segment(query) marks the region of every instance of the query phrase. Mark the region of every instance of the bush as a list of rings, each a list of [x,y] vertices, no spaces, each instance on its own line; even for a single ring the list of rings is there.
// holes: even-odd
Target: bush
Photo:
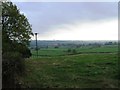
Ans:
[[[59,48],[59,46],[55,46],[54,48]]]
[[[3,79],[2,77],[2,84],[4,89],[5,87],[10,88],[11,87],[12,88],[16,86],[14,85],[16,85],[18,81],[16,81],[18,75],[19,76],[20,76],[24,73],[25,69],[24,59],[22,58],[20,53],[16,52],[8,52],[3,54],[2,69],[2,75]]]
[[[69,49],[66,51],[70,54],[76,54],[77,53],[76,49]]]
[[[68,49],[67,52],[70,53],[71,51],[71,49]]]
[[[76,54],[77,52],[74,48],[72,51],[73,54]]]
[[[22,56],[20,57],[27,58],[28,58],[32,55],[30,49],[26,46],[20,43],[16,44],[16,42],[14,46],[15,46],[15,51],[16,51],[20,53],[21,53]]]

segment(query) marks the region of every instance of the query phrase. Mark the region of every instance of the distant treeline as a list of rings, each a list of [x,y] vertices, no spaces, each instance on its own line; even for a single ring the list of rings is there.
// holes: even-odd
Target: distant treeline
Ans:
[[[38,48],[47,48],[52,47],[57,48],[62,47],[66,47],[79,48],[82,46],[95,46],[99,47],[103,45],[116,45],[119,43],[116,41],[63,41],[59,40],[55,41],[56,40],[51,41],[53,40],[49,41],[46,41],[42,40],[44,41],[39,40],[37,41],[38,43]],[[32,40],[30,44],[30,48],[34,49],[36,46],[36,41],[34,40]]]

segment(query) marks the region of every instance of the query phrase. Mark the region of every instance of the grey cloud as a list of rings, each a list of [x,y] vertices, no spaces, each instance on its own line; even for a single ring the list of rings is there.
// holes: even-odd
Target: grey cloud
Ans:
[[[16,3],[16,4],[20,9],[23,12],[25,12],[29,20],[33,27],[33,31],[36,32],[40,32],[41,34],[47,32],[49,32],[49,28],[54,27],[57,25],[69,23],[72,23],[76,21],[93,20],[97,20],[111,18],[116,18],[118,14],[117,13],[117,2],[100,2],[73,2],[40,2],[22,2],[24,3],[20,2],[22,3]]]

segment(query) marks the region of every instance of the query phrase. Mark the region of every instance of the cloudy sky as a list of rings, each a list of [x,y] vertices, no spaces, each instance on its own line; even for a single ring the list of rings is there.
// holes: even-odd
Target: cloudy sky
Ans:
[[[26,15],[30,23],[31,25],[32,23],[32,28],[33,32],[35,32],[39,33],[38,38],[40,40],[117,40],[118,38],[118,3],[116,2],[14,2],[18,7],[20,10],[22,14],[23,12],[25,16]],[[32,39],[35,39],[33,36]]]

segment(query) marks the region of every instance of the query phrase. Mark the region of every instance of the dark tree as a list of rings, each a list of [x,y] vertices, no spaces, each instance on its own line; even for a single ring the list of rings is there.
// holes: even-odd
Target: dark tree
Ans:
[[[59,46],[55,46],[54,48],[59,48]]]
[[[11,2],[3,2],[2,5],[2,26],[3,24],[2,31],[2,54],[3,58],[2,65],[3,70],[2,71],[2,81],[3,88],[8,88],[10,87],[15,88],[17,83],[19,83],[18,79],[17,81],[18,76],[22,74],[24,71],[24,60],[25,58],[29,58],[31,55],[31,53],[28,47],[30,40],[31,37],[29,36],[33,35],[31,26],[28,21],[28,19],[24,16],[26,15],[21,14],[19,10],[16,5],[15,5]]]
[[[77,52],[76,49],[73,49],[72,52],[74,54],[78,53]]]
[[[68,49],[67,52],[70,53],[71,51],[71,49]]]

